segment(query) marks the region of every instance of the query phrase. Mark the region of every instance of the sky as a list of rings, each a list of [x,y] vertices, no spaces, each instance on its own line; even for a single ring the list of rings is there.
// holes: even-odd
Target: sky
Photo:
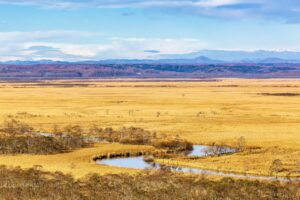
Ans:
[[[250,51],[261,50],[284,51],[300,51],[300,0],[294,0],[0,0],[0,61],[23,60],[56,60],[69,61],[115,59],[144,59],[158,58],[163,55],[186,54],[203,50],[241,50]]]

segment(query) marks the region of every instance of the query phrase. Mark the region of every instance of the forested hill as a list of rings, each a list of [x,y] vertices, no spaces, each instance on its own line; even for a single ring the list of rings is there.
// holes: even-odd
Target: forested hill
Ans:
[[[148,64],[79,64],[64,63],[60,64],[28,64],[20,65],[4,64],[0,65],[0,80],[15,79],[50,79],[93,78],[217,78],[226,77],[249,78],[300,78],[300,64]]]

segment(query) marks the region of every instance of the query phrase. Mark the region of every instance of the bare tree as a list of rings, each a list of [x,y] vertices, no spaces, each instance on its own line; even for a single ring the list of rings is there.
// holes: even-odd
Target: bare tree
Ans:
[[[238,138],[237,141],[237,150],[240,151],[244,151],[246,146],[246,142],[245,137],[242,136]]]
[[[52,133],[55,134],[61,134],[62,132],[60,128],[59,128],[57,124],[55,124],[52,129]]]
[[[99,127],[95,124],[94,124],[90,127],[89,132],[91,134],[97,134],[103,131],[103,129]]]
[[[65,127],[64,128],[63,130],[65,134],[70,135],[77,136],[75,135],[80,136],[82,134],[83,130],[81,127],[82,126],[76,125],[69,125]]]
[[[161,113],[159,112],[157,112],[156,115],[156,117],[160,117]]]
[[[12,120],[5,120],[2,125],[2,131],[9,134],[13,135],[20,134],[29,133],[33,131],[33,128],[27,124],[16,120],[14,119],[10,119]]]
[[[281,160],[279,159],[275,159],[272,163],[269,170],[270,172],[270,174],[282,172],[280,171],[283,171],[283,165]]]
[[[219,155],[217,156],[231,152],[229,149],[229,148],[219,145],[212,145],[214,146],[210,146],[205,149],[204,152],[206,156],[214,156]]]

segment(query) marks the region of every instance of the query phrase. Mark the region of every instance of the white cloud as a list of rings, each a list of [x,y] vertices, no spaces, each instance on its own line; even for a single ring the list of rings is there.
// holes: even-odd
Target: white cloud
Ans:
[[[236,4],[242,2],[241,0],[207,0],[205,1],[201,1],[193,3],[197,6],[204,7],[214,7],[228,5]]]
[[[187,6],[208,7],[212,7],[217,6],[228,5],[248,1],[250,0],[74,0],[17,0],[0,0],[0,3],[7,4],[30,5],[38,5],[43,7],[62,8],[68,8],[91,7],[107,7],[111,8],[132,7],[176,7]]]
[[[57,30],[59,31],[43,31],[23,32],[0,32],[0,41],[1,43],[6,42],[18,42],[36,40],[48,40],[46,41],[60,39],[62,38],[67,39],[87,37],[99,37],[103,35],[101,33],[93,32],[70,31],[61,31]]]
[[[163,12],[171,11],[170,13],[175,15],[181,13],[201,16],[222,18],[226,17],[235,20],[239,20],[239,16],[244,16],[252,18],[255,17],[271,20],[280,20],[289,23],[300,23],[300,0],[0,0],[0,4],[24,5],[31,5],[38,6],[43,8],[64,9],[93,8],[154,8],[163,9]],[[177,12],[173,12],[175,8]]]
[[[206,44],[197,39],[189,38],[131,38],[111,37],[107,38],[98,33],[67,31],[47,31],[45,32],[0,32],[0,60],[5,61],[13,59],[28,60],[53,59],[58,60],[68,60],[72,61],[83,60],[94,60],[120,58],[148,58],[154,55],[152,53],[144,50],[155,50],[163,54],[171,54],[190,53],[206,47]],[[90,43],[77,43],[81,38],[85,38]],[[99,42],[91,42],[90,38],[94,39],[96,37],[102,40]]]
[[[146,49],[154,49],[160,51],[160,52],[165,54],[182,53],[188,53],[206,47],[206,44],[197,39],[185,38],[179,38],[181,39],[175,38],[111,38],[112,42],[117,46],[121,46],[125,47],[130,48],[133,50],[138,50],[142,52]]]
[[[161,10],[165,13],[169,13],[173,15],[184,14],[209,17],[212,18],[238,20],[244,17],[261,19],[266,20],[278,21],[286,23],[300,23],[300,0],[0,0],[0,4],[25,5],[37,6],[42,8],[63,9],[73,9],[96,8],[141,8],[145,9],[150,8],[154,8]]]

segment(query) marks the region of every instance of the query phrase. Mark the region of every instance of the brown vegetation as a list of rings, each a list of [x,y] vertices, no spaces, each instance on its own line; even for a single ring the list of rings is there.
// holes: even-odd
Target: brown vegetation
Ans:
[[[270,174],[272,175],[274,173],[278,173],[282,171],[283,171],[283,165],[281,160],[279,159],[277,159],[273,161],[270,167]]]
[[[2,129],[0,129],[0,131],[1,131],[10,135],[22,134],[29,133],[33,131],[33,128],[27,124],[16,120],[15,119],[11,119],[9,120],[5,120],[2,124]]]
[[[158,140],[154,140],[152,144],[154,147],[159,148],[167,149],[175,151],[186,151],[193,150],[193,145],[192,143],[185,140],[177,139],[156,139]]]
[[[234,150],[230,149],[227,147],[222,146],[218,145],[214,145],[212,146],[208,146],[204,151],[205,155],[208,156],[218,156],[223,154],[232,153],[233,151]]]
[[[96,125],[92,125],[89,131],[88,135],[93,137],[84,138],[83,136],[84,132],[80,125],[68,125],[60,129],[56,124],[53,127],[52,133],[40,133],[34,132],[34,129],[30,125],[14,119],[10,119],[3,122],[1,131],[7,134],[0,141],[0,153],[5,154],[16,154],[21,153],[40,154],[61,153],[75,149],[90,146],[93,141],[91,139],[103,140],[111,142],[118,142],[122,144],[143,145],[150,145],[160,149],[166,149],[173,152],[182,151],[188,151],[193,149],[192,143],[178,138],[174,139],[170,138],[166,139],[158,138],[156,132],[152,133],[141,128],[132,127],[126,128],[125,127],[115,130],[110,127],[102,129]],[[50,135],[48,136],[43,136],[43,134]]]
[[[5,135],[0,138],[0,154],[26,154],[24,153],[33,154],[48,154],[63,153],[72,150],[85,147],[93,145],[90,141],[83,140],[85,139],[81,137],[81,130],[80,126],[68,126],[64,128],[66,134],[48,137],[33,132],[34,130],[31,126],[25,123],[13,119],[9,120],[5,120],[2,125],[2,129],[1,130]]]
[[[32,136],[10,136],[8,137],[4,137],[0,139],[0,154],[47,154],[64,153],[76,149],[86,147],[91,145],[91,143],[85,142],[82,138],[78,137],[54,137]]]
[[[98,126],[94,126],[90,129],[90,133],[94,134],[98,137],[104,140],[106,140],[112,142],[118,142],[122,144],[145,145],[150,145],[155,147],[159,149],[166,149],[174,151],[188,151],[193,149],[193,147],[192,143],[185,140],[178,138],[172,139],[174,138],[165,138],[165,139],[157,137],[156,131],[152,133],[141,128],[131,127],[127,128],[123,127],[123,128],[116,130],[111,129],[113,128],[106,128],[104,129],[96,127]]]
[[[150,143],[152,138],[153,138],[153,134],[150,132],[140,128],[132,127],[126,128],[124,127],[120,129],[116,130],[110,127],[104,128],[100,128],[96,125],[93,125],[89,130],[89,134],[97,137],[103,140],[105,140],[111,142],[118,142],[124,144],[139,144],[143,145],[148,144]]]
[[[300,96],[300,93],[262,93],[259,95],[268,96],[286,96],[290,97],[295,96]]]
[[[152,172],[144,172],[134,176],[125,174],[100,176],[96,174],[91,174],[81,179],[77,180],[70,175],[66,175],[60,172],[52,173],[39,171],[37,166],[33,169],[24,170],[19,168],[9,169],[1,165],[0,170],[0,193],[1,199],[44,199],[55,200],[60,199],[89,200],[93,199],[102,200],[129,199],[133,200],[146,199],[152,200],[169,199],[203,199],[207,200],[218,199],[242,199],[246,200],[259,199],[269,200],[278,199],[284,199],[295,200],[300,198],[300,186],[298,182],[285,184],[277,182],[271,183],[266,183],[257,181],[237,180],[229,178],[225,178],[219,181],[215,181],[209,180],[204,177],[194,176],[188,176],[171,173],[166,171]]]

